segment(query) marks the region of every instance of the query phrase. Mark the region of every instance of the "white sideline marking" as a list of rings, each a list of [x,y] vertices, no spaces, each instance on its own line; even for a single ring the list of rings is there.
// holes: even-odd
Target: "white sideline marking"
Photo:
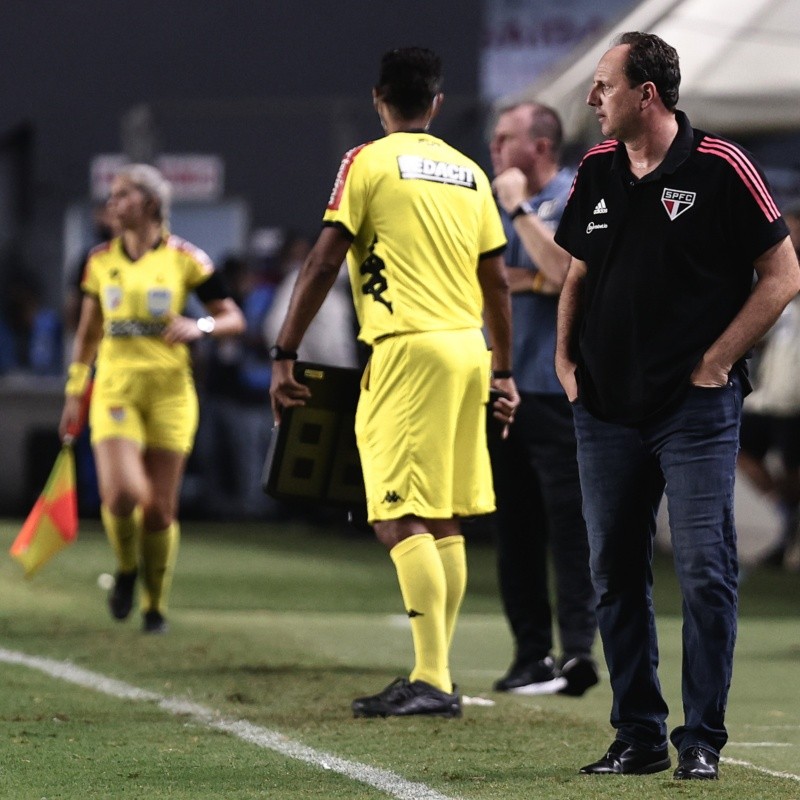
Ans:
[[[486,707],[492,707],[496,705],[495,701],[481,696],[472,696],[462,695],[462,704],[464,705]]]
[[[785,725],[762,725],[746,724],[741,727],[757,730],[800,730],[800,725],[789,724]]]
[[[280,732],[261,727],[247,721],[222,717],[214,710],[181,698],[170,698],[79,667],[67,661],[59,661],[0,648],[0,662],[28,667],[64,681],[120,699],[153,702],[160,708],[176,716],[187,716],[200,725],[232,735],[244,741],[326,770],[330,770],[375,788],[399,800],[455,800],[421,783],[409,781],[390,771],[347,760],[289,739]]]
[[[734,759],[723,756],[721,759],[722,763],[742,766],[770,776],[797,781],[800,782],[800,775],[773,770],[758,766],[744,760]]]
[[[201,725],[230,734],[244,741],[326,770],[330,770],[373,787],[399,800],[459,800],[440,793],[421,783],[407,781],[395,773],[337,757],[294,741],[275,731],[258,726],[245,720],[235,720],[222,717],[214,710],[181,698],[170,698],[79,667],[67,661],[59,661],[0,648],[0,662],[28,667],[58,679],[120,699],[150,702],[176,716],[188,716]],[[800,782],[800,775],[763,768],[746,761],[722,756],[722,763],[742,766],[771,776]]]
[[[728,747],[750,747],[754,748],[765,747],[767,748],[772,747],[794,747],[795,745],[788,743],[766,741],[762,742],[737,742],[729,741],[727,744]]]

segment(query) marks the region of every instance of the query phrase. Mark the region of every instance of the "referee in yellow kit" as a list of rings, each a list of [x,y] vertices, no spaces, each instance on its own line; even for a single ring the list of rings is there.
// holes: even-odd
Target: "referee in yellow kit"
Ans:
[[[204,335],[221,336],[236,334],[244,330],[244,316],[225,288],[206,253],[168,231],[171,186],[154,166],[138,163],[121,169],[113,181],[108,206],[122,234],[90,252],[81,285],[84,294],[66,389],[66,399],[60,426],[62,439],[77,417],[96,357],[96,374],[90,410],[91,438],[98,476],[103,524],[116,555],[117,570],[108,605],[114,618],[127,619],[132,609],[137,576],[142,581],[143,630],[148,633],[165,632],[167,599],[178,547],[179,529],[176,517],[181,482],[198,423],[198,402],[191,370],[188,344]],[[190,290],[204,303],[209,315],[197,320],[181,315]]]
[[[502,255],[506,241],[488,179],[477,164],[427,131],[442,102],[440,58],[428,49],[404,48],[385,53],[372,99],[386,136],[348,151],[341,164],[324,217],[324,228],[303,267],[273,353],[272,402],[277,420],[282,408],[302,405],[310,394],[291,374],[298,347],[346,257],[360,326],[359,338],[373,349],[363,377],[355,431],[365,480],[369,521],[394,562],[414,642],[415,665],[408,679],[400,677],[378,694],[353,701],[354,716],[461,715],[461,699],[450,677],[449,650],[467,579],[466,554],[459,518],[494,511],[494,498],[485,427],[490,384],[506,395],[494,403],[494,417],[508,425],[519,401],[511,370],[510,305]],[[482,328],[485,322],[491,347],[488,351]]]

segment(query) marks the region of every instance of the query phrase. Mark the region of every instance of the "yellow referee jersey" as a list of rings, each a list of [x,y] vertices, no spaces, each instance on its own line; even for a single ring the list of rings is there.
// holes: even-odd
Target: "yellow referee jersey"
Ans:
[[[424,132],[397,132],[349,151],[342,161],[324,217],[324,223],[339,226],[353,240],[347,259],[357,314],[361,328],[359,337],[369,345],[382,336],[411,332],[482,327],[482,295],[476,272],[480,256],[501,252],[507,242],[487,176],[476,163],[440,139]]]
[[[182,369],[189,365],[189,351],[185,344],[169,345],[160,337],[169,317],[183,312],[188,292],[209,278],[214,268],[208,256],[201,250],[177,236],[166,234],[157,246],[135,261],[130,260],[118,237],[90,252],[81,286],[86,293],[96,296],[101,306],[104,323],[104,333],[98,353],[98,364],[125,369]]]

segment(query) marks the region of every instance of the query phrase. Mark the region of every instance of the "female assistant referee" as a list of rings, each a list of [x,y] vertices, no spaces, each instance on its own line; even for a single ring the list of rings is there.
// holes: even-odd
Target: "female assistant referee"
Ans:
[[[152,634],[166,631],[165,611],[179,543],[177,511],[180,486],[198,423],[198,401],[192,375],[188,344],[204,336],[230,336],[244,331],[243,312],[229,296],[206,253],[168,231],[171,187],[156,168],[141,163],[124,167],[114,179],[108,204],[119,225],[120,235],[90,252],[81,284],[84,295],[65,392],[66,398],[59,429],[62,440],[80,415],[81,401],[89,385],[93,364],[96,368],[89,417],[100,491],[102,521],[118,561],[115,582],[109,596],[110,611],[117,620],[126,619],[132,610],[137,577],[141,577],[143,630]],[[209,313],[198,320],[181,315],[189,292],[194,291]]]

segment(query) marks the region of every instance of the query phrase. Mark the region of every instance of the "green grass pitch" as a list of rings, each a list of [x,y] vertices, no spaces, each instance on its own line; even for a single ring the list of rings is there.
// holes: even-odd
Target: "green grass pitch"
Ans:
[[[143,636],[137,615],[123,624],[110,619],[97,576],[113,570],[111,553],[97,522],[83,522],[78,543],[59,554],[30,581],[6,553],[21,522],[0,522],[0,543],[7,555],[0,560],[0,688],[1,796],[10,800],[185,799],[428,798],[479,800],[706,798],[800,800],[800,576],[754,569],[743,581],[739,638],[728,716],[730,738],[718,783],[675,783],[669,771],[658,775],[600,778],[577,775],[578,767],[599,757],[614,736],[608,724],[610,697],[607,679],[583,697],[505,697],[489,691],[511,658],[511,640],[499,605],[492,547],[485,539],[470,546],[470,582],[452,657],[452,672],[465,696],[493,701],[494,705],[467,705],[462,719],[353,720],[348,709],[353,696],[376,691],[411,667],[411,643],[391,561],[370,536],[296,524],[232,525],[186,521],[166,636]],[[656,557],[656,601],[660,639],[662,683],[671,709],[671,724],[680,719],[680,602],[669,559]],[[148,693],[137,699],[108,694],[8,660],[11,652],[118,680]],[[249,729],[276,736],[277,748],[261,746],[237,734]],[[397,777],[397,784],[362,779],[376,774]],[[176,698],[188,708],[160,704],[158,698]]]

